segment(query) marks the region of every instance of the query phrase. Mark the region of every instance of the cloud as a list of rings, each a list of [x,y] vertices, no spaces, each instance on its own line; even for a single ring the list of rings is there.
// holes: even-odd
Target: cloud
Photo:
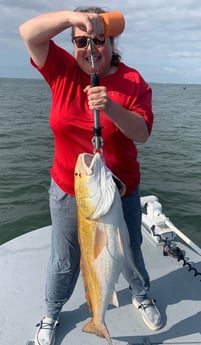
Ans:
[[[130,65],[140,70],[147,80],[152,81],[159,80],[166,82],[165,77],[169,80],[171,74],[173,79],[175,74],[170,71],[180,71],[177,74],[177,83],[179,77],[182,83],[182,70],[186,80],[189,78],[189,82],[200,82],[200,73],[192,72],[200,69],[201,45],[201,2],[197,0],[129,0],[125,1],[119,0],[114,1],[110,0],[103,0],[100,5],[105,9],[110,10],[116,10],[120,11],[124,14],[126,21],[125,31],[119,40],[118,47],[123,55],[123,60]],[[69,0],[68,3],[64,0],[51,1],[47,0],[1,0],[0,7],[1,18],[0,25],[0,49],[4,52],[1,58],[1,65],[5,67],[9,62],[12,66],[13,61],[9,55],[19,55],[20,64],[26,64],[27,58],[23,44],[19,36],[18,29],[19,25],[27,19],[45,12],[66,9],[72,10],[83,2],[79,0]],[[71,49],[71,45],[68,41],[68,35],[62,35],[55,38],[67,49]],[[86,5],[94,5],[95,0],[88,0]],[[0,66],[0,75],[1,77],[2,71]],[[99,5],[99,1],[95,2]]]
[[[188,59],[192,61],[193,60],[201,60],[201,51],[184,51],[180,52],[176,52],[174,55],[177,57],[184,59]]]

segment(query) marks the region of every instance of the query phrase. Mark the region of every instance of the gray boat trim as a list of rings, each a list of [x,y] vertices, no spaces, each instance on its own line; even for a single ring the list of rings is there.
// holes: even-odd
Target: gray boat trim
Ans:
[[[151,279],[151,297],[156,298],[158,306],[161,312],[164,324],[163,328],[156,332],[150,331],[144,324],[138,311],[131,303],[131,297],[127,287],[127,283],[121,275],[116,288],[120,306],[116,308],[110,305],[106,315],[106,322],[114,345],[156,345],[164,344],[179,345],[201,344],[201,287],[200,276],[194,277],[194,272],[189,272],[187,267],[183,267],[182,262],[178,262],[175,258],[168,256],[163,256],[163,246],[154,244],[147,232],[143,227],[143,243],[142,247],[146,265]],[[36,329],[35,325],[42,317],[44,313],[44,292],[46,268],[50,251],[51,225],[43,228],[33,231],[12,240],[0,246],[0,274],[1,278],[0,291],[1,300],[0,317],[0,344],[11,345],[32,345]],[[93,335],[82,332],[82,327],[91,316],[86,303],[85,294],[81,277],[79,277],[75,290],[70,300],[64,307],[60,317],[60,324],[57,330],[56,345],[95,345],[107,345],[106,340]],[[173,241],[185,252],[185,256],[196,269],[201,273],[201,256],[181,242],[177,238]]]

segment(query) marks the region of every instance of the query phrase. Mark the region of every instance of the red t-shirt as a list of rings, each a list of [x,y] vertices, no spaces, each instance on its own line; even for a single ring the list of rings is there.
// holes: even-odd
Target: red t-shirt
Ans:
[[[48,56],[43,67],[38,69],[51,88],[52,94],[52,103],[50,113],[50,124],[54,137],[54,159],[51,174],[53,178],[63,191],[74,196],[74,169],[77,158],[79,154],[84,152],[93,153],[93,146],[91,141],[93,136],[94,116],[93,112],[88,108],[87,95],[83,91],[86,86],[90,84],[90,77],[81,70],[73,56],[63,49],[51,41]],[[140,172],[136,147],[133,141],[124,136],[122,133],[104,113],[100,111],[100,124],[102,128],[102,137],[104,142],[103,149],[103,154],[106,164],[112,171],[126,186],[126,196],[136,188],[140,181]],[[136,70],[127,66],[123,63],[119,63],[116,73],[100,78],[100,85],[104,85],[107,88],[109,97],[113,100],[129,110],[139,114],[143,116],[151,133],[153,121],[153,117],[151,101],[151,88]],[[31,59],[32,64],[37,67]]]

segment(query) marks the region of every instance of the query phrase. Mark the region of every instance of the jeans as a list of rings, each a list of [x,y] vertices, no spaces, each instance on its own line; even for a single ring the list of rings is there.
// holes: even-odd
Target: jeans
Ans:
[[[63,306],[69,299],[75,287],[80,271],[80,252],[77,234],[77,207],[75,197],[67,194],[60,189],[52,179],[49,192],[50,196],[50,208],[52,223],[51,253],[47,270],[46,285],[46,316],[56,320]],[[145,268],[141,250],[142,237],[141,230],[141,208],[138,188],[127,197],[122,198],[122,203],[125,220],[129,231],[132,252],[137,274],[133,280],[126,277],[130,287],[131,291],[134,296],[145,296],[149,288],[149,277]]]
[[[124,275],[129,284],[129,287],[132,295],[140,302],[145,299],[150,287],[150,281],[149,276],[146,270],[142,253],[141,248],[142,241],[141,222],[141,218],[142,214],[141,209],[139,188],[136,188],[132,193],[127,196],[122,198],[122,207],[126,224],[128,229],[130,240],[130,245],[133,257],[135,267],[136,271],[135,270],[133,277],[132,275],[126,276]]]

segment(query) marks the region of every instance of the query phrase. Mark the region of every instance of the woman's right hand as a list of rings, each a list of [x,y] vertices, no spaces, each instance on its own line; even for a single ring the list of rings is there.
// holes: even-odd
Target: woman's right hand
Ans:
[[[70,17],[71,26],[72,26],[76,27],[90,35],[91,34],[93,34],[97,36],[102,35],[104,34],[105,30],[104,24],[102,18],[98,14],[92,13],[76,12],[72,12]]]

